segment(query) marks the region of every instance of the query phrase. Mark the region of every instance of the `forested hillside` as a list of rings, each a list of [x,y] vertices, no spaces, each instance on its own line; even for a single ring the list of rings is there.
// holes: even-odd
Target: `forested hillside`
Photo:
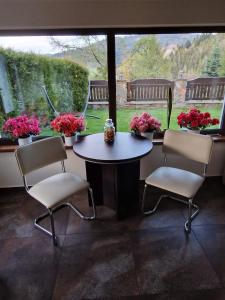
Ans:
[[[190,78],[198,76],[208,76],[212,77],[223,76],[225,75],[225,34],[223,33],[214,35],[212,34],[204,34],[194,39],[192,43],[182,46],[177,47],[176,51],[170,54],[169,58],[171,62],[171,74],[172,78],[176,78],[181,70],[184,73],[186,77]]]
[[[173,80],[181,76],[189,79],[201,76],[225,76],[225,33],[219,33],[217,34],[167,34],[145,35],[116,36],[116,57],[117,75],[127,80],[152,77],[155,78],[165,78]],[[68,58],[88,68],[90,73],[90,79],[107,79],[107,68],[106,63],[107,59],[106,40],[102,39],[91,40],[87,38],[86,39],[83,47],[76,47],[76,44],[72,49],[68,47],[63,51],[54,56]]]

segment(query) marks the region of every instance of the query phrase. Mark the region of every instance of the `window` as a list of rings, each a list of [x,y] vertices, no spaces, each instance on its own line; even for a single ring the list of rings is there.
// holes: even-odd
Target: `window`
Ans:
[[[177,117],[182,111],[187,112],[191,107],[196,107],[201,111],[210,113],[212,117],[220,119],[222,110],[225,88],[225,57],[224,53],[225,33],[191,33],[161,34],[154,34],[116,35],[116,61],[117,83],[117,109],[118,129],[122,131],[128,131],[130,119],[134,115],[146,111],[158,118],[162,124],[162,129],[167,129],[167,104],[170,87],[173,92],[173,104],[170,122],[170,128],[178,130]],[[219,128],[218,124],[209,128]]]
[[[50,130],[50,122],[54,117],[55,111],[60,112],[72,111],[78,115],[85,110],[86,118],[86,133],[102,132],[106,117],[112,117],[119,131],[128,131],[130,121],[133,115],[145,111],[149,112],[160,120],[162,124],[161,129],[167,129],[167,112],[168,90],[173,89],[173,104],[170,124],[170,128],[178,129],[177,116],[182,111],[187,111],[190,107],[195,106],[202,111],[207,111],[215,118],[219,118],[223,127],[225,126],[225,112],[222,111],[225,87],[225,33],[201,33],[197,32],[189,33],[174,33],[175,29],[105,29],[100,32],[96,30],[77,30],[75,35],[71,30],[69,35],[62,32],[58,36],[56,31],[42,36],[16,36],[0,37],[0,127],[7,117],[20,114],[24,111],[29,114],[36,114],[41,121],[42,129],[42,135],[52,135],[54,131]],[[88,98],[88,106],[86,107],[88,88],[90,82],[90,94]],[[177,32],[183,32],[181,27]],[[210,128],[219,128],[218,125]]]
[[[16,116],[24,113],[28,115],[34,115],[38,117],[42,128],[41,135],[50,135],[54,134],[50,127],[50,123],[56,113],[73,112],[78,116],[85,111],[86,123],[86,129],[85,133],[92,133],[101,131],[105,120],[108,116],[108,89],[103,85],[95,85],[96,80],[107,83],[107,57],[106,36],[102,35],[74,35],[66,36],[46,35],[44,36],[16,36],[0,37],[0,127],[4,122],[4,120],[11,116]],[[90,96],[87,100],[89,82],[90,84]]]

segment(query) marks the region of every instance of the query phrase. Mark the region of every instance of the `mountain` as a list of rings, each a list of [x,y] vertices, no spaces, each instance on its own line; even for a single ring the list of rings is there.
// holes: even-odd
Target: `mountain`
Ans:
[[[116,35],[116,65],[120,65],[125,58],[127,57],[137,41],[144,36],[140,34],[141,35]],[[59,57],[68,58],[73,60],[80,64],[85,65],[92,69],[97,67],[97,63],[93,60],[93,56],[89,53],[91,55],[86,54],[91,51],[85,51],[87,47],[83,47],[75,50],[69,50],[57,53],[52,56]],[[189,34],[157,34],[155,35],[161,46],[165,48],[171,45],[176,45],[180,46],[185,45],[188,41],[191,42],[200,34],[196,33],[191,33]],[[97,51],[101,51],[106,58],[106,38],[96,42],[93,46]]]
[[[159,42],[162,47],[166,47],[170,45],[184,46],[188,41],[191,42],[199,36],[199,33],[183,33],[185,34],[180,33],[178,34],[157,34],[156,36]]]
[[[209,69],[219,76],[225,76],[225,33],[202,33],[204,34],[194,33],[186,34],[158,34],[154,35],[158,41],[163,51],[163,59],[159,62],[154,64],[154,76],[159,77],[158,70],[162,69],[165,71],[160,73],[160,76],[172,80],[176,79],[182,73],[185,78],[192,79],[199,76],[207,76],[210,74]],[[53,56],[67,58],[76,62],[81,65],[85,66],[89,71],[89,79],[102,79],[107,78],[107,56],[106,39],[102,39],[83,47],[73,50],[69,50],[57,53]],[[128,59],[136,43],[146,35],[116,35],[116,62],[117,70],[126,78],[133,79],[136,75],[137,67],[133,67],[136,62]],[[147,72],[147,62],[142,60],[143,65],[140,76],[152,76],[152,70]],[[152,55],[148,56],[148,62],[157,57],[157,53],[154,53],[154,48],[152,48]],[[97,61],[93,55],[96,54],[100,64]],[[131,56],[137,61],[138,57],[134,55]],[[145,60],[145,55],[142,59]]]
[[[164,58],[168,60],[170,65],[170,75],[172,79],[177,78],[177,77],[181,71],[189,78],[195,77],[203,75],[208,61],[211,57],[213,48],[217,45],[220,49],[221,57],[225,50],[225,41],[224,34],[220,33],[216,34],[210,33],[212,34],[206,33],[202,34],[196,33],[181,33],[177,34],[154,34],[164,53]],[[89,69],[90,79],[102,79],[107,77],[106,67],[107,55],[106,39],[102,39],[83,47],[72,50],[67,50],[56,54],[53,56],[67,58]],[[146,35],[116,35],[116,64],[117,68],[122,67],[129,57],[136,43]],[[99,64],[94,57],[95,53],[100,62]],[[162,62],[163,65],[166,61]],[[164,73],[162,76],[166,76]],[[125,77],[128,76],[126,73]]]

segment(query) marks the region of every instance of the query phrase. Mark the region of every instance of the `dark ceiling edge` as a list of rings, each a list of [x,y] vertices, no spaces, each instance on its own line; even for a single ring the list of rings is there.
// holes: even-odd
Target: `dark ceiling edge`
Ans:
[[[88,35],[93,34],[91,35],[122,34],[158,34],[163,33],[163,34],[186,33],[202,33],[225,32],[225,26],[181,26],[183,27],[176,26],[171,27],[155,27],[133,28],[70,28],[64,29],[60,28],[60,29],[55,28],[49,29],[17,29],[13,30],[11,29],[7,30],[3,29],[4,30],[0,29],[0,36],[19,36],[30,35],[35,36],[35,35],[39,36],[44,35]]]

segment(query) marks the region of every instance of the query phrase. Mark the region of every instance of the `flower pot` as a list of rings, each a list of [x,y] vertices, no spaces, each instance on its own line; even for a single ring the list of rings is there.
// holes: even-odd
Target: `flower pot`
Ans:
[[[77,139],[77,135],[76,134],[74,135],[69,137],[65,136],[64,135],[65,140],[65,144],[66,146],[70,146],[70,147],[74,145],[74,144]]]
[[[153,139],[154,132],[141,132],[141,136],[142,136],[150,140],[151,142]]]
[[[25,138],[18,138],[18,142],[19,146],[22,146],[32,143],[32,138],[33,137],[29,136]]]
[[[187,129],[187,132],[192,133],[200,134],[200,129]]]

